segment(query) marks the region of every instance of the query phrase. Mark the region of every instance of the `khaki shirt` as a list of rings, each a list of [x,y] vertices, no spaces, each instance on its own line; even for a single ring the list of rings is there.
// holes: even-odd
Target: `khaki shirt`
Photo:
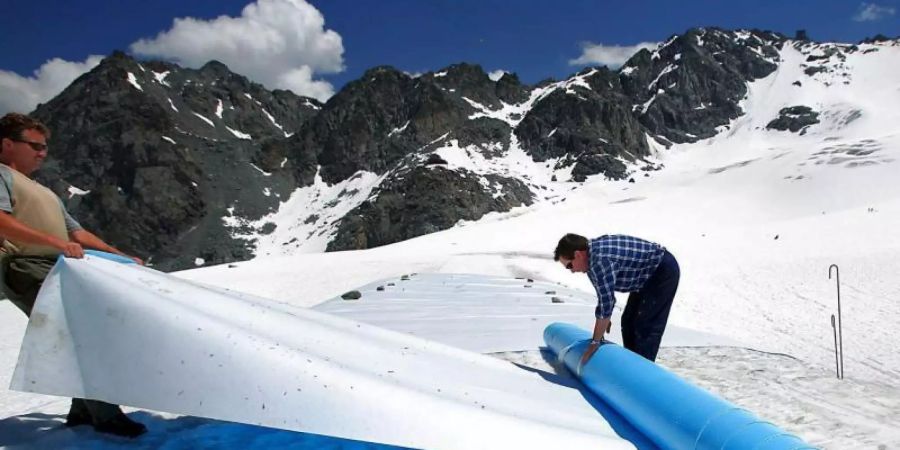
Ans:
[[[58,196],[46,187],[4,164],[0,164],[0,210],[10,213],[17,220],[31,228],[59,238],[69,242],[69,232],[81,229],[80,225],[69,215]],[[58,249],[47,246],[32,244],[3,239],[2,250],[7,253],[23,255],[56,255],[60,253]]]

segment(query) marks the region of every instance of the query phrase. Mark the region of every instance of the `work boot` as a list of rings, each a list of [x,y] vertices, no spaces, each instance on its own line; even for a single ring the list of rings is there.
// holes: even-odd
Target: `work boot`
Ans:
[[[87,414],[80,412],[70,410],[66,418],[65,427],[74,427],[84,425],[92,425],[92,418]]]
[[[83,425],[91,425],[93,421],[90,413],[81,399],[75,399],[72,403],[66,418],[65,427],[73,427]]]
[[[143,434],[147,431],[146,426],[127,417],[123,412],[108,420],[94,424],[94,430],[101,433],[105,433],[130,438],[134,438]]]

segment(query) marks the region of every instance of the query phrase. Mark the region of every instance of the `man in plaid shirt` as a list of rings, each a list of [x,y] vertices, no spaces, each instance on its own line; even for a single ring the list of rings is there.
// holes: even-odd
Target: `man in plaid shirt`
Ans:
[[[572,272],[586,273],[597,291],[598,305],[595,311],[596,320],[592,340],[582,359],[582,365],[588,361],[603,340],[603,335],[611,329],[611,317],[615,303],[614,291],[630,293],[622,318],[621,328],[624,347],[650,360],[655,361],[670,309],[679,283],[680,269],[676,259],[661,245],[634,237],[623,235],[607,235],[591,240],[577,234],[567,234],[559,242],[553,257]]]

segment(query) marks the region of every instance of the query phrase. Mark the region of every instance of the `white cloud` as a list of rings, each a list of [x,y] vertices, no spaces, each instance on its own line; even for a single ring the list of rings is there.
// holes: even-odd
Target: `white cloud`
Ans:
[[[170,30],[159,33],[154,39],[141,39],[130,46],[131,51],[140,55],[169,59],[190,67],[198,67],[213,59],[223,62],[231,69],[271,88],[283,88],[324,101],[334,93],[333,85],[325,81],[313,79],[315,75],[344,71],[342,38],[338,33],[325,29],[324,17],[316,8],[303,0],[258,0],[243,9],[240,17],[221,16],[211,20],[188,18],[175,19]]]
[[[875,21],[888,16],[893,16],[896,11],[894,7],[883,6],[872,3],[861,3],[858,13],[853,18],[853,20],[858,22],[869,21]]]
[[[645,48],[649,50],[652,50],[658,47],[659,43],[644,42],[631,46],[595,44],[590,42],[585,42],[581,44],[582,48],[582,54],[576,59],[570,60],[569,64],[574,66],[595,65],[605,65],[611,68],[619,67],[638,51]]]
[[[334,88],[330,83],[325,81],[312,79],[313,75],[312,69],[308,66],[300,66],[299,68],[291,69],[286,72],[279,74],[273,86],[288,89],[298,94],[312,97],[324,102],[334,94]]]
[[[0,115],[12,111],[24,113],[29,113],[40,103],[46,102],[61,92],[79,76],[95,67],[102,60],[101,56],[91,55],[83,62],[71,62],[56,58],[47,61],[41,67],[34,71],[34,75],[30,77],[24,77],[10,71],[0,70]]]
[[[488,73],[489,78],[493,81],[498,81],[507,71],[497,69],[499,70],[495,70]]]

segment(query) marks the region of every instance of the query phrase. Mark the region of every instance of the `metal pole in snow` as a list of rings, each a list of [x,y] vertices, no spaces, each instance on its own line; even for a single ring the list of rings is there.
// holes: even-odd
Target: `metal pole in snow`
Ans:
[[[831,316],[831,324],[833,329],[834,339],[835,365],[836,363],[836,377],[840,380],[840,374],[838,356],[838,345],[837,330],[835,324],[835,316],[833,313]]]
[[[832,264],[829,268],[829,279],[831,279],[832,273],[832,268],[835,269],[836,284],[837,290],[837,328],[840,362],[840,368],[839,379],[843,379],[844,375],[843,360],[842,337],[842,322],[841,317],[840,294],[840,287],[839,268],[836,264]]]

